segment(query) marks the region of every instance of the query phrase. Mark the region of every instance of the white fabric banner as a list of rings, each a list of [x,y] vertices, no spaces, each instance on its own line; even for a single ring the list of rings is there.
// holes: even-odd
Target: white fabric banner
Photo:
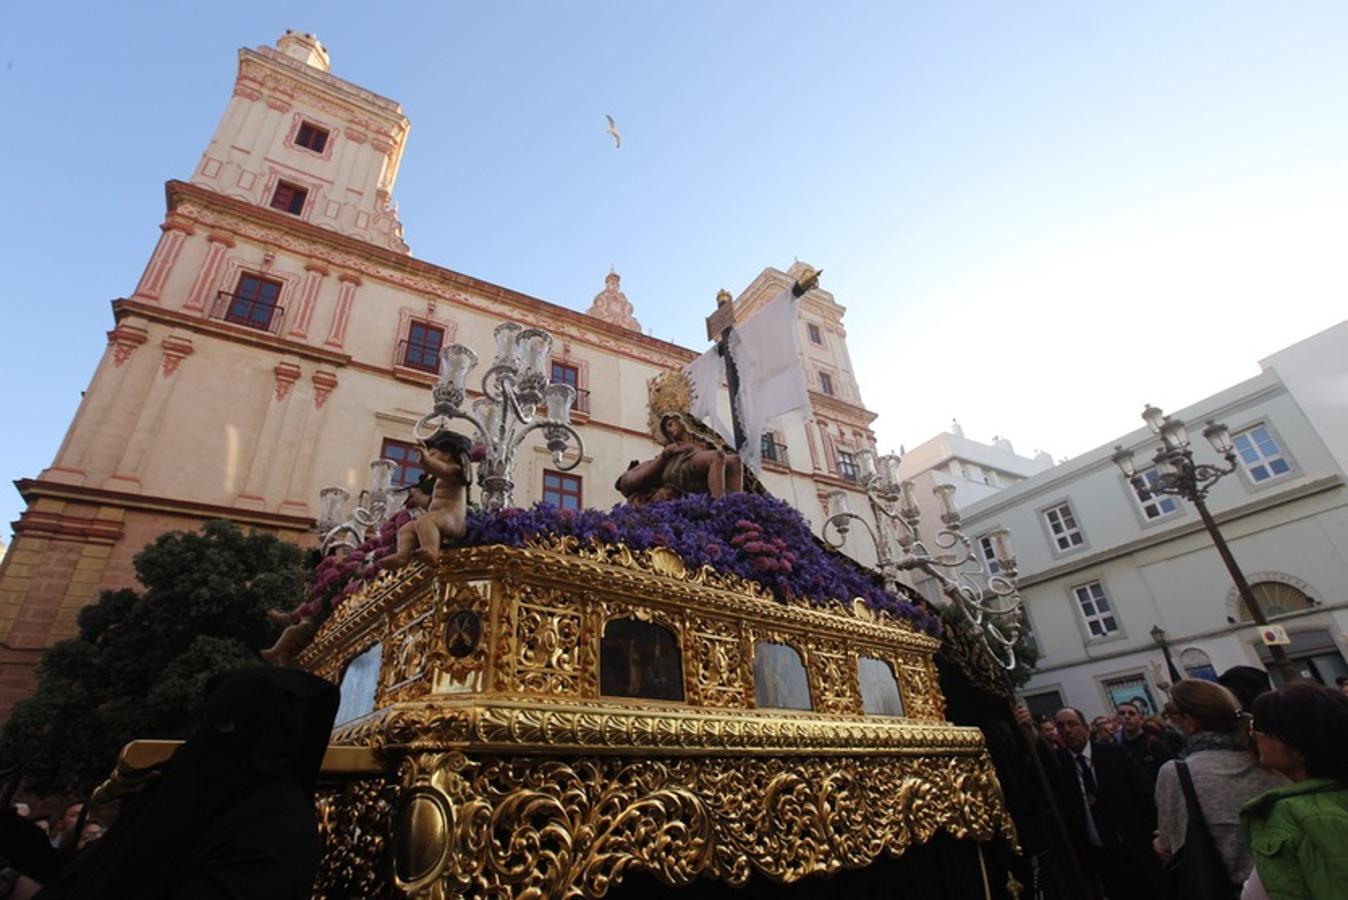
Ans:
[[[718,402],[720,387],[725,379],[725,364],[716,347],[714,347],[699,357],[685,369],[695,393],[691,414],[696,418],[716,431],[725,441],[727,445],[733,445],[733,431],[720,419],[718,411]]]
[[[798,347],[796,321],[796,299],[788,288],[744,323],[736,325],[732,332],[731,351],[739,377],[739,396],[733,398],[745,437],[745,444],[737,449],[743,461],[756,472],[761,470],[762,437],[766,426],[772,419],[809,406],[809,399]]]

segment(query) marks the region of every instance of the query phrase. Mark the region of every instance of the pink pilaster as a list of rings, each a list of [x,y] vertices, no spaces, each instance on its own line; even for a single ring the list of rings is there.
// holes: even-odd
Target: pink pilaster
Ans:
[[[337,306],[329,333],[324,345],[339,350],[344,348],[344,340],[356,289],[361,283],[360,277],[353,273],[344,272],[338,275],[341,286]]]
[[[192,221],[171,214],[161,226],[161,237],[132,298],[152,302],[158,302],[159,295],[187,236],[195,232]]]
[[[208,249],[206,258],[183,307],[186,311],[201,311],[205,309],[216,280],[220,264],[224,257],[226,249],[235,245],[232,236],[219,232],[213,232],[207,235]]]
[[[323,278],[329,274],[329,270],[319,263],[309,262],[305,267],[307,274],[301,293],[298,312],[294,319],[289,336],[298,339],[306,338]]]

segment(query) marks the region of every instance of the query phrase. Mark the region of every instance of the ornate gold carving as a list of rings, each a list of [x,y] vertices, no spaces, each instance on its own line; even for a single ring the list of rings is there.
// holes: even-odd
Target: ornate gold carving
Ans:
[[[967,754],[981,751],[984,742],[978,729],[900,717],[858,716],[825,716],[806,712],[693,709],[682,705],[610,700],[541,703],[538,698],[518,699],[480,697],[460,700],[428,700],[418,704],[399,705],[334,731],[334,740],[347,744],[451,746],[496,752],[538,751],[581,752],[586,750],[674,752],[699,755],[728,751],[771,755],[848,752],[886,754],[918,753]]]
[[[582,615],[580,603],[557,590],[526,584],[520,588],[514,603],[516,613],[515,652],[514,656],[516,689],[522,692],[555,695],[581,696],[581,660]]]
[[[409,893],[425,891],[434,897],[601,897],[630,869],[643,869],[678,887],[704,875],[742,886],[755,873],[783,882],[867,865],[882,853],[897,855],[943,830],[958,838],[1017,841],[987,756],[870,758],[860,757],[743,759],[738,757],[558,760],[529,757],[486,757],[479,760],[454,752],[413,754],[403,762],[394,868],[399,887]]]
[[[440,632],[435,639],[430,661],[435,673],[434,691],[438,693],[458,691],[476,692],[481,690],[483,674],[486,668],[491,644],[490,625],[490,582],[449,582],[439,585],[436,626]]]
[[[938,721],[944,720],[945,706],[934,665],[929,657],[919,657],[911,655],[901,655],[894,663],[894,670],[898,678],[906,715],[913,718]]]
[[[691,618],[689,630],[685,640],[690,645],[685,651],[689,702],[699,705],[711,707],[749,708],[753,705],[752,683],[752,659],[743,627],[739,624],[728,620],[700,616]]]
[[[386,849],[394,830],[392,815],[397,787],[382,781],[361,781],[321,789],[316,802],[319,832],[324,850],[311,895],[317,900],[343,900],[354,897],[376,897],[385,895],[391,880]]]
[[[387,637],[382,648],[381,686],[379,706],[402,700],[415,699],[425,695],[430,689],[429,668],[433,644],[438,630],[434,607],[411,604],[391,613]]]
[[[861,715],[862,707],[858,676],[858,654],[848,648],[846,644],[836,641],[816,641],[808,650],[807,666],[812,680],[811,691],[814,698],[814,709],[820,712],[847,715]]]

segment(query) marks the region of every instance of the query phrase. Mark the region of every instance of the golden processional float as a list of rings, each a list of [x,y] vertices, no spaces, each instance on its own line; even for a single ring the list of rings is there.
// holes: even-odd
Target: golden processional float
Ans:
[[[898,528],[900,553],[876,534],[884,584],[812,535],[801,516],[782,502],[750,493],[668,499],[727,456],[689,412],[690,384],[677,372],[651,384],[651,432],[660,443],[682,442],[656,459],[682,460],[613,512],[511,508],[511,455],[529,433],[541,430],[558,469],[582,443],[568,422],[573,389],[548,382],[543,369],[550,337],[509,323],[497,329],[498,351],[471,412],[463,410],[465,381],[477,357],[461,344],[445,348],[433,411],[417,425],[418,438],[434,438],[452,419],[467,419],[481,441],[477,472],[484,509],[471,515],[466,546],[449,549],[346,586],[297,663],[341,686],[342,700],[318,805],[325,850],[315,897],[596,897],[621,893],[623,879],[660,888],[731,886],[790,888],[917,851],[940,834],[975,848],[984,896],[1006,896],[984,863],[984,847],[1016,852],[1016,834],[981,731],[948,722],[935,656],[995,694],[1005,682],[996,658],[1012,651],[1018,632],[1013,565],[1003,541],[1003,575],[987,591],[941,571],[959,556],[957,541],[930,555],[916,537],[917,507],[909,485],[898,485],[895,457],[863,460],[863,475],[880,526]],[[383,484],[342,524],[327,510],[325,550],[343,542],[356,549],[390,499]],[[955,603],[945,631],[895,575],[904,568],[929,569]],[[834,499],[830,524],[844,532],[854,516]],[[945,521],[971,560],[956,514]]]

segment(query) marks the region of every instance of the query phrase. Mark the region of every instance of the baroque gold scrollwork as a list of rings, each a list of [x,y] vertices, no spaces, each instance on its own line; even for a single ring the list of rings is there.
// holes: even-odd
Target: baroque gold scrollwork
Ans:
[[[688,635],[685,639],[687,647],[685,654],[689,701],[695,705],[725,708],[747,708],[752,703],[752,658],[745,652],[746,640],[741,624],[730,620],[692,615]]]
[[[520,589],[515,605],[514,677],[516,690],[528,693],[577,696],[581,694],[581,674],[582,608],[575,598],[555,589],[532,584],[523,584]]]
[[[358,781],[320,789],[315,806],[320,838],[324,851],[314,883],[312,897],[316,900],[342,900],[353,897],[375,897],[384,895],[391,880],[387,849],[393,833],[394,786],[381,781]]]
[[[437,897],[602,897],[629,870],[642,869],[677,887],[704,875],[742,886],[755,874],[782,882],[868,865],[883,853],[896,855],[944,830],[957,838],[1016,840],[986,754],[959,757],[711,758],[690,759],[605,757],[588,760],[494,757],[471,760],[459,753],[418,753],[404,760],[396,819],[402,826],[394,852],[395,875],[402,890]]]

